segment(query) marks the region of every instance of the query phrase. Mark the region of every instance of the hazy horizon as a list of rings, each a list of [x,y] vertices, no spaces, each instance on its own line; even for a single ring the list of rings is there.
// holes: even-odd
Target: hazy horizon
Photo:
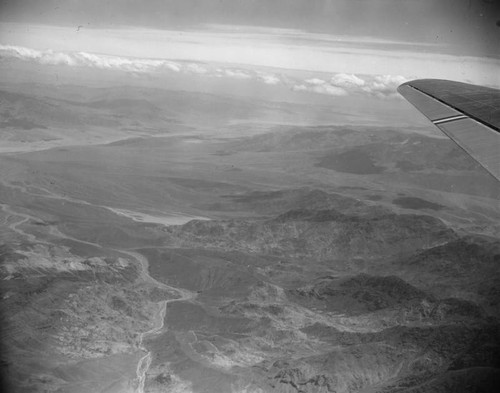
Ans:
[[[441,78],[500,87],[498,41],[500,29],[496,24],[498,8],[494,3],[485,1],[434,2],[429,0],[411,1],[378,0],[374,1],[323,0],[310,4],[301,0],[264,2],[218,1],[154,1],[144,3],[132,0],[100,3],[95,1],[45,2],[3,0],[0,4],[0,55],[5,58],[13,57],[48,64],[59,64],[92,66],[92,61],[80,62],[67,59],[80,52],[95,56],[114,56],[126,58],[129,63],[151,64],[151,60],[177,60],[247,66],[253,73],[258,66],[325,73],[343,73],[359,75],[387,75],[398,78]],[[177,67],[170,65],[169,70],[175,72]],[[141,71],[136,67],[130,67],[130,71]],[[304,85],[303,81],[290,87]]]
[[[162,1],[116,0],[103,2],[95,0],[80,1],[76,0],[70,1],[52,0],[40,2],[35,0],[1,0],[0,5],[2,11],[0,19],[4,21],[33,22],[60,25],[90,25],[102,28],[125,25],[149,28],[181,30],[185,28],[194,28],[207,24],[220,24],[274,27],[337,35],[367,36],[392,40],[456,45],[458,53],[480,56],[498,55],[497,41],[500,29],[496,26],[500,8],[498,2],[483,0],[444,0],[438,2],[431,0],[317,0],[312,2],[305,0],[256,0],[252,1],[230,0],[166,0]]]

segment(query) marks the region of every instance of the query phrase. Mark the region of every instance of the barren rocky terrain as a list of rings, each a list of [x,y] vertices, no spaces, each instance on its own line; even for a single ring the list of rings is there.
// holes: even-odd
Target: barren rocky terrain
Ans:
[[[6,392],[83,392],[306,393],[490,392],[500,383],[500,269],[499,184],[449,141],[434,135],[432,129],[412,120],[400,100],[372,101],[381,117],[360,107],[349,110],[340,97],[324,106],[304,103],[245,99],[222,92],[213,93],[167,90],[130,80],[130,86],[78,87],[66,81],[55,92],[40,78],[39,84],[0,83],[0,254],[1,370]],[[397,122],[384,119],[393,106],[401,109]]]

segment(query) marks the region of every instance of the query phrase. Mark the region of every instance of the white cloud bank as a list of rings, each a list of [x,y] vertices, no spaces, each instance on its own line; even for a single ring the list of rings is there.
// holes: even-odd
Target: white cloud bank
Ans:
[[[351,74],[339,73],[332,77],[330,81],[332,85],[345,88],[360,87],[365,85],[365,81],[357,76],[353,74]]]
[[[160,68],[184,69],[186,63],[195,63],[201,67],[216,64],[225,69],[238,65],[247,70],[252,70],[251,77],[256,78],[256,70],[287,70],[286,72],[308,73],[310,79],[316,76],[329,81],[329,85],[348,90],[361,86],[366,75],[410,75],[416,78],[431,78],[456,80],[491,86],[500,86],[500,77],[498,71],[500,59],[446,54],[445,48],[411,43],[378,41],[368,38],[334,36],[295,30],[260,28],[256,29],[246,26],[218,27],[202,27],[198,30],[158,30],[124,26],[108,29],[86,27],[78,30],[73,27],[61,27],[31,24],[1,22],[0,27],[0,43],[38,50],[34,54],[40,61],[83,64],[91,62],[96,67],[122,67],[137,72],[146,72]],[[261,82],[283,86],[283,76],[278,74],[279,82],[274,78],[259,78]],[[314,89],[325,94],[339,94],[338,90],[325,85]],[[85,54],[106,54],[98,59],[88,59]],[[189,73],[204,75],[201,69],[194,67]],[[384,89],[372,86],[371,90],[384,94]],[[333,74],[337,80],[330,80]],[[211,69],[206,74],[215,73]],[[47,48],[53,49],[50,54]],[[175,59],[183,59],[181,63]]]
[[[391,98],[398,97],[397,91],[397,87],[409,79],[402,76],[385,75],[369,76],[360,77],[362,76],[352,74],[338,73],[331,77],[329,81],[317,78],[308,79],[296,84],[292,88],[293,91],[304,91],[335,96],[344,96],[350,94],[366,94],[382,98]]]
[[[266,84],[271,85],[277,85],[281,83],[282,83],[282,81],[278,76],[271,74],[266,74],[260,73],[258,76],[260,80]]]
[[[361,87],[362,90],[380,97],[384,97],[389,96],[396,93],[396,90],[399,85],[409,80],[403,76],[381,75],[375,77],[371,82]]]
[[[137,72],[141,73],[161,70],[163,69],[176,72],[181,72],[181,65],[172,61],[151,59],[134,59],[116,56],[99,55],[85,52],[55,52],[51,50],[41,51],[23,47],[7,45],[0,45],[0,57],[5,58],[16,58],[22,60],[30,60],[45,65],[59,65],[89,67],[104,69],[119,70],[129,72]]]
[[[396,90],[399,85],[408,80],[404,77],[391,75],[364,76],[342,73],[333,74],[328,80],[323,78],[326,73],[321,73],[321,77],[315,77],[302,80],[287,75],[242,68],[214,66],[204,63],[186,62],[158,59],[136,58],[95,54],[84,52],[58,52],[50,50],[42,51],[18,46],[0,45],[0,58],[29,61],[44,65],[50,65],[93,68],[143,74],[150,73],[162,73],[166,72],[209,77],[228,78],[240,80],[251,80],[270,85],[280,85],[288,88],[295,92],[306,92],[334,96],[345,96],[351,94],[363,94],[383,98],[391,98],[397,96]]]
[[[333,85],[322,79],[316,78],[309,79],[305,79],[302,83],[294,85],[292,88],[293,91],[305,91],[328,95],[337,96],[343,96],[349,94],[346,90],[341,87]]]

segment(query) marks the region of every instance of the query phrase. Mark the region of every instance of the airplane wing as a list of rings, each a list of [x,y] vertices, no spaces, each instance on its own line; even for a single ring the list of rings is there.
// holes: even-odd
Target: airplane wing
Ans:
[[[406,82],[398,87],[398,92],[420,111],[435,125],[498,180],[500,181],[500,90],[463,83],[444,80],[424,79]]]

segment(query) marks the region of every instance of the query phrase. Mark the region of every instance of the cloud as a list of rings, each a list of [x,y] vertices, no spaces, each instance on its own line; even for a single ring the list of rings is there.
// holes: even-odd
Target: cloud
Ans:
[[[168,70],[176,72],[180,72],[181,70],[181,66],[178,64],[170,62],[166,62],[164,65],[164,68]]]
[[[305,80],[305,83],[309,85],[319,86],[324,84],[327,82],[323,80],[318,78],[312,78],[310,79]]]
[[[252,77],[253,76],[246,71],[238,69],[223,69],[222,71],[225,76],[238,79],[251,79]]]
[[[298,92],[311,92],[321,94],[336,96],[344,96],[350,94],[370,95],[380,98],[391,98],[400,97],[397,93],[397,87],[402,83],[406,82],[408,79],[399,75],[391,75],[363,76],[352,74],[339,73],[332,76],[328,81],[316,77],[297,82],[292,85],[292,90]]]
[[[397,87],[404,82],[408,81],[408,79],[400,75],[379,75],[370,80],[366,85],[362,86],[362,90],[366,93],[376,96],[380,98],[392,98],[399,97],[397,91]]]
[[[276,85],[281,83],[281,79],[275,75],[271,74],[264,74],[260,73],[259,76],[260,80],[266,84],[271,85]]]
[[[185,71],[189,73],[200,74],[207,74],[209,71],[204,67],[198,64],[194,63],[191,63],[186,66]]]
[[[0,45],[0,56],[3,57],[34,61],[44,65],[64,65],[71,66],[90,67],[102,69],[116,70],[141,73],[164,70],[164,69],[176,72],[181,70],[180,64],[166,60],[144,59],[128,58],[116,56],[100,55],[84,52],[55,52],[51,50],[41,51],[22,47],[5,45]]]
[[[308,87],[306,85],[302,84],[297,84],[293,86],[292,87],[292,91],[300,92],[303,91],[308,91]]]
[[[243,68],[225,67],[221,66],[215,67],[207,63],[174,61],[163,59],[137,58],[96,54],[85,52],[57,52],[50,50],[41,51],[23,47],[6,45],[0,45],[0,58],[12,58],[34,62],[45,65],[63,65],[75,67],[86,67],[135,73],[170,72],[209,77],[229,78],[243,80],[251,80],[269,85],[278,85],[285,86],[296,92],[306,92],[334,96],[342,96],[355,94],[372,96],[380,98],[393,98],[398,96],[396,88],[408,79],[399,75],[378,75],[374,76],[338,73],[325,79],[323,72],[321,77],[313,77],[303,80],[291,75],[270,73]]]
[[[324,94],[336,96],[344,96],[348,94],[349,93],[345,90],[341,88],[333,86],[329,84],[324,84],[322,85],[314,86],[313,91],[320,94]]]
[[[338,96],[343,96],[348,94],[347,91],[340,87],[334,86],[328,82],[322,79],[316,78],[309,78],[311,79],[306,79],[303,83],[297,84],[292,87],[292,91],[304,91],[327,95]]]
[[[369,94],[380,98],[395,97],[400,97],[397,93],[397,87],[408,80],[406,77],[399,75],[386,75],[366,76],[362,77],[358,75],[341,73],[333,76],[330,81],[331,85],[343,88],[353,94]]]
[[[348,88],[364,86],[366,82],[364,80],[353,74],[350,74],[341,73],[337,74],[331,78],[330,83],[334,86],[346,88]]]

